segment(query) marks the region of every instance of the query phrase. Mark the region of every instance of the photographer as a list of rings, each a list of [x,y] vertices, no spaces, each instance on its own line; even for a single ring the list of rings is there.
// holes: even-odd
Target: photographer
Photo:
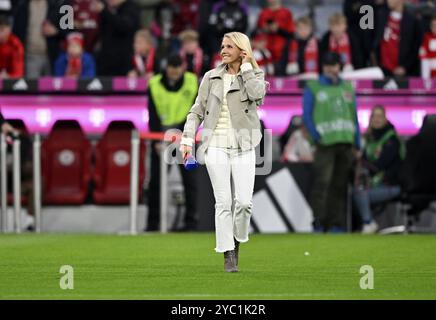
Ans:
[[[357,116],[355,92],[351,83],[339,77],[342,65],[341,56],[334,52],[327,52],[322,58],[322,74],[318,80],[312,80],[307,82],[303,97],[303,120],[312,140],[316,146],[313,166],[315,179],[313,183],[310,202],[315,217],[314,226],[316,231],[339,232],[345,232],[345,208],[348,178],[352,165],[353,157],[358,155],[360,147],[360,134]]]

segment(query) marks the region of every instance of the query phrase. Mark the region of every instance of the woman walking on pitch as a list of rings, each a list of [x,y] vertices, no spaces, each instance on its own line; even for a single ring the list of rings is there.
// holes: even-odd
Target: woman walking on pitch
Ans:
[[[184,157],[193,152],[195,135],[199,126],[203,121],[202,143],[197,153],[199,157],[204,155],[205,162],[214,192],[215,204],[216,252],[224,253],[224,268],[226,272],[237,272],[239,248],[240,243],[247,242],[252,208],[252,199],[255,176],[255,148],[259,143],[262,136],[257,109],[263,102],[266,90],[264,74],[255,61],[249,39],[244,33],[232,32],[224,35],[221,46],[221,53],[222,62],[218,67],[207,72],[202,79],[196,100],[187,117],[181,142],[180,150]]]

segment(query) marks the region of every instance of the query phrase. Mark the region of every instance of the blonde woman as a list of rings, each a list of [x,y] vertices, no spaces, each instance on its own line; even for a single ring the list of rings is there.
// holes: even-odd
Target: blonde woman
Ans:
[[[263,71],[259,67],[254,59],[249,39],[245,34],[237,32],[224,34],[221,46],[221,53],[222,62],[218,67],[207,72],[201,82],[196,100],[187,117],[181,142],[180,150],[184,156],[193,152],[195,135],[199,125],[203,122],[202,142],[197,153],[197,157],[203,157],[210,177],[215,199],[216,252],[224,253],[224,268],[226,272],[237,272],[239,244],[248,241],[248,234],[252,209],[252,199],[255,176],[255,153],[254,149],[261,139],[260,123],[256,109],[262,104],[266,91]]]

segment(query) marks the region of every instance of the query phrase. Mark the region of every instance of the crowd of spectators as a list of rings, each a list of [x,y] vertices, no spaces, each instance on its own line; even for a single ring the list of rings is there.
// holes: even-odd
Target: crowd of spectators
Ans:
[[[150,76],[165,69],[167,58],[174,52],[182,55],[188,70],[200,76],[206,71],[220,63],[219,49],[221,36],[230,31],[239,31],[248,34],[253,42],[255,57],[268,76],[288,76],[311,72],[319,72],[320,58],[323,52],[332,51],[340,53],[345,71],[374,66],[379,66],[387,76],[422,76],[428,78],[436,75],[436,22],[434,1],[412,0],[344,0],[341,12],[334,13],[329,17],[328,28],[320,38],[315,37],[317,15],[310,9],[309,15],[296,18],[289,6],[283,5],[281,0],[264,0],[259,12],[252,8],[261,1],[233,0],[173,0],[149,1],[148,6],[144,0],[0,0],[0,78],[36,78],[47,75],[78,77],[109,76]],[[375,29],[362,29],[360,25],[362,14],[359,10],[362,5],[370,5],[374,8]],[[74,8],[74,30],[60,28],[60,22],[63,16],[59,9],[66,4]],[[152,19],[146,23],[141,12],[146,9],[152,12]],[[257,14],[255,24],[249,22]]]

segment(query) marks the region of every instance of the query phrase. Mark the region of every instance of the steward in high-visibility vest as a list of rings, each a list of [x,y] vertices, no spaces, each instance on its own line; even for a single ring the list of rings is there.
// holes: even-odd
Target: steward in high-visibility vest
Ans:
[[[343,62],[340,55],[334,52],[328,52],[323,56],[322,65],[322,75],[316,80],[307,82],[303,95],[303,122],[309,133],[312,141],[316,147],[313,166],[314,176],[310,198],[310,202],[314,216],[314,227],[316,231],[339,232],[345,232],[345,202],[347,191],[347,185],[353,160],[353,155],[357,155],[360,148],[360,133],[357,119],[356,100],[354,90],[351,83],[340,78],[339,75]]]
[[[168,85],[168,80],[166,74],[158,74],[152,77],[149,82],[150,98],[154,106],[156,114],[160,123],[161,128],[156,128],[156,131],[164,130],[170,128],[179,128],[183,129],[183,124],[197,94],[198,88],[198,79],[196,75],[190,72],[184,72],[184,73],[180,80],[172,87]]]
[[[307,81],[307,86],[312,93],[314,98],[313,115],[313,119],[316,130],[320,136],[319,143],[323,145],[331,145],[339,143],[346,143],[353,144],[356,132],[356,108],[354,98],[354,91],[350,82],[342,80],[336,85],[328,85],[321,80]]]
[[[173,55],[168,58],[168,64],[164,73],[153,76],[149,81],[148,100],[149,122],[149,131],[156,132],[163,132],[169,129],[178,129],[182,132],[188,113],[194,102],[197,95],[198,87],[198,80],[196,75],[190,72],[185,71],[185,67],[182,59],[179,55]],[[150,181],[148,187],[148,219],[145,231],[159,231],[160,217],[160,171],[161,166],[160,159],[164,145],[159,141],[153,141],[151,144],[151,160]],[[188,171],[181,164],[177,166],[181,175],[184,187],[185,209],[184,222],[183,226],[174,226],[173,231],[191,231],[196,230],[198,221],[197,210],[197,201],[196,197],[197,191],[196,170]],[[179,222],[178,216],[175,221]]]

